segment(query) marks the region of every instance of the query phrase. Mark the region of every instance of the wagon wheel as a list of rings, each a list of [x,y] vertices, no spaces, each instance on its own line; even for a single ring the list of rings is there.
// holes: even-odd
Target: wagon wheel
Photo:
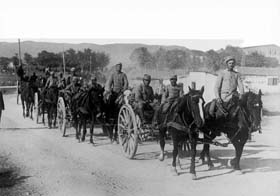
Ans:
[[[135,113],[134,112],[130,105],[124,104],[121,108],[118,117],[118,133],[120,145],[121,145],[124,153],[127,158],[132,159],[136,153],[138,145],[138,130]]]
[[[66,115],[66,109],[64,99],[61,97],[59,97],[57,105],[57,115],[59,128],[60,130],[63,134],[63,136],[65,136],[66,130],[66,120],[67,122]]]
[[[39,103],[38,98],[38,94],[37,91],[34,95],[34,110],[36,119],[36,123],[40,122],[39,121],[39,114],[40,116],[39,111]]]

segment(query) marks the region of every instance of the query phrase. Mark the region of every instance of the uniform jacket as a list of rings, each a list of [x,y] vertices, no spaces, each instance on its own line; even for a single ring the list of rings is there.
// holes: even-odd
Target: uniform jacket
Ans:
[[[182,87],[177,84],[175,86],[169,85],[166,87],[165,93],[164,93],[162,102],[164,103],[165,102],[172,102],[178,98],[183,95],[183,91]]]
[[[244,89],[240,74],[238,72],[234,71],[225,70],[219,73],[215,86],[215,94],[216,98],[221,98],[224,102],[228,102],[231,98],[234,93],[237,93],[237,86],[241,95],[242,94],[244,93]]]
[[[135,100],[138,102],[153,102],[154,98],[154,94],[153,89],[151,86],[145,86],[144,84],[140,84],[139,87],[138,85],[135,91]]]
[[[119,93],[128,89],[128,80],[126,74],[122,72],[114,72],[109,78],[106,84],[105,89],[107,91],[113,90],[113,92]]]

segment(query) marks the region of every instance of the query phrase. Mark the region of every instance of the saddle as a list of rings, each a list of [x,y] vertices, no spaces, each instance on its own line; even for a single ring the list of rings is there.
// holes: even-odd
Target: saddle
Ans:
[[[212,101],[210,105],[209,112],[209,113],[211,117],[215,117],[217,119],[223,118],[227,118],[229,115],[229,111],[232,107],[237,105],[237,100],[235,100],[231,99],[230,101],[221,103],[215,99],[213,100]],[[232,116],[234,117],[236,114],[239,108],[240,107],[237,107]]]

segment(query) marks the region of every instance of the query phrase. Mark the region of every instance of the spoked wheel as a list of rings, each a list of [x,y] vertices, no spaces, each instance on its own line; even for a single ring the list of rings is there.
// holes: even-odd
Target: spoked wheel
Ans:
[[[64,137],[66,133],[66,120],[67,122],[66,115],[66,109],[64,99],[61,97],[59,97],[57,105],[57,116],[59,128],[60,130],[63,134]]]
[[[138,130],[136,118],[135,114],[133,110],[130,105],[124,104],[121,108],[118,117],[118,132],[119,142],[122,147],[124,153],[127,158],[132,159],[136,153],[138,145]]]
[[[36,92],[34,96],[34,109],[36,121],[36,123],[39,123],[39,114],[40,116],[39,111],[39,106],[38,93]]]

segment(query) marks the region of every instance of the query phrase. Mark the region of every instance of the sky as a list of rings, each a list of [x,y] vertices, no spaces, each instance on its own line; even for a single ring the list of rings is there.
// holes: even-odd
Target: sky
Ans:
[[[0,0],[0,41],[8,41],[15,42],[19,38],[24,41],[30,40],[37,41],[45,41],[75,43],[87,42],[100,44],[119,43],[137,43],[171,45],[181,45],[189,48],[201,50],[218,49],[231,45],[242,47],[269,44],[276,44],[280,46],[280,0],[236,0],[232,1],[226,0],[134,0],[81,0],[77,1],[69,0],[50,0],[46,1],[38,0],[26,0],[22,1],[18,0]]]

